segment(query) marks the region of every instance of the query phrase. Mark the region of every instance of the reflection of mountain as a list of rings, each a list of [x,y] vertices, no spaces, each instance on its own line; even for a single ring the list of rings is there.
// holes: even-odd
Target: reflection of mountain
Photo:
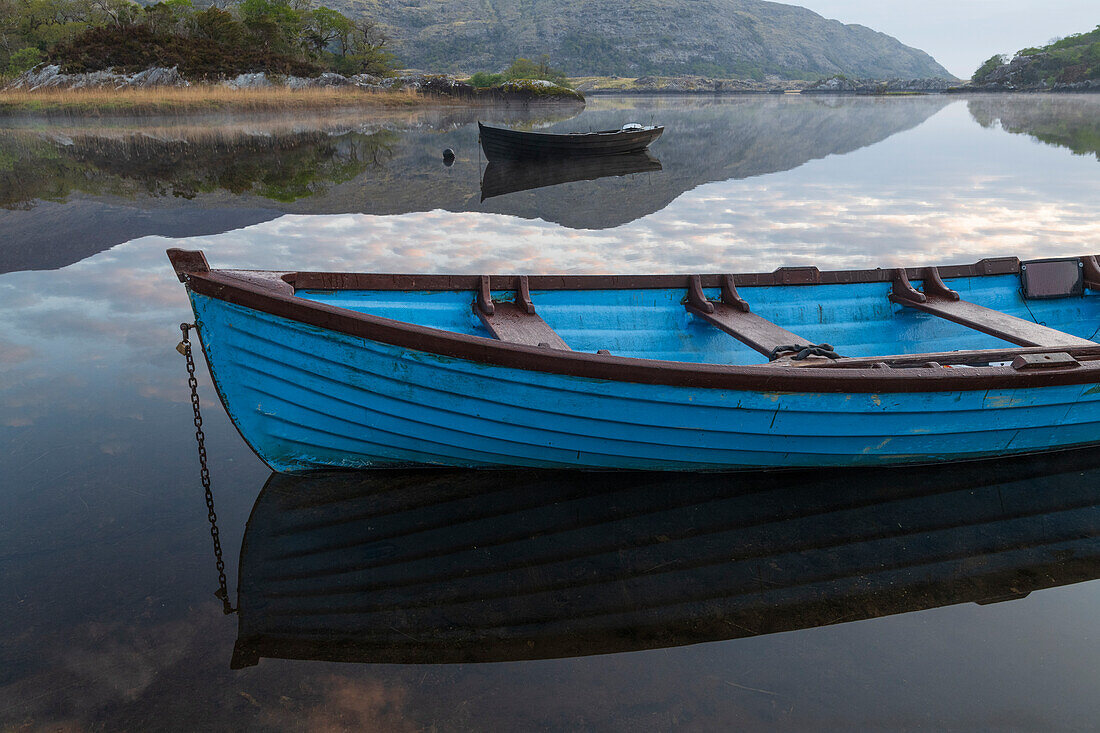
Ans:
[[[166,233],[178,236],[211,232],[217,218],[248,224],[282,213],[349,213],[390,214],[432,210],[485,211],[556,222],[571,228],[599,229],[617,226],[662,209],[681,194],[707,182],[750,177],[794,168],[812,159],[856,150],[919,124],[950,101],[942,97],[895,99],[820,99],[757,97],[603,100],[577,117],[549,125],[556,132],[614,128],[630,121],[665,123],[667,133],[652,147],[664,170],[573,182],[480,199],[481,161],[475,119],[527,126],[549,114],[545,111],[466,109],[427,112],[405,119],[363,127],[359,121],[234,125],[157,128],[145,125],[140,132],[84,129],[50,137],[29,129],[0,132],[1,226],[14,233],[15,245],[0,246],[0,272],[31,267],[56,267],[141,234]],[[82,207],[66,220],[67,208],[55,210],[52,229],[40,229],[31,210],[37,200],[64,202],[76,197]],[[443,167],[439,154],[449,146],[459,155],[453,167]],[[145,210],[176,209],[163,226]],[[138,225],[114,212],[133,211]],[[568,118],[575,111],[563,110],[549,117]],[[100,222],[94,230],[86,226],[88,216]],[[248,211],[227,217],[225,209]]]
[[[646,151],[631,154],[542,160],[519,160],[491,161],[487,164],[481,180],[481,200],[510,193],[574,182],[609,177],[617,177],[661,170],[661,164]]]
[[[841,474],[683,475],[499,472],[430,472],[335,474],[314,478],[272,476],[254,506],[243,540],[239,585],[239,635],[233,664],[254,664],[262,657],[381,662],[457,662],[559,657],[663,647],[759,635],[967,602],[985,603],[1020,598],[1033,590],[1100,578],[1100,457],[1083,452],[986,464]]]
[[[573,228],[598,229],[617,226],[661,210],[685,192],[709,182],[742,179],[795,168],[810,160],[847,153],[878,142],[901,131],[915,127],[951,101],[941,97],[899,99],[817,99],[764,96],[752,97],[631,100],[621,109],[588,110],[574,121],[554,125],[554,131],[605,129],[630,121],[666,125],[666,132],[650,149],[661,162],[663,170],[640,179],[604,179],[501,198],[485,204],[487,210],[530,218],[541,218]]]
[[[987,128],[999,121],[1001,128],[1010,133],[1029,135],[1042,142],[1067,148],[1077,155],[1095,155],[1100,161],[1100,95],[1084,94],[1080,95],[1028,95],[1024,96],[1006,95],[984,96],[968,100],[969,112],[976,122]]]

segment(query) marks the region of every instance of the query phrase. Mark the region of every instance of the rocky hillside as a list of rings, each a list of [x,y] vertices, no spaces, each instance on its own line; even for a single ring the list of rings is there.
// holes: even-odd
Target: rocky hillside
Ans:
[[[452,72],[497,71],[518,58],[548,54],[554,64],[570,75],[700,75],[716,77],[811,79],[841,74],[861,78],[951,78],[951,74],[926,53],[866,27],[828,20],[806,8],[757,0],[446,0],[330,0],[330,4],[351,16],[366,14],[381,22],[391,39],[387,47],[405,67]]]

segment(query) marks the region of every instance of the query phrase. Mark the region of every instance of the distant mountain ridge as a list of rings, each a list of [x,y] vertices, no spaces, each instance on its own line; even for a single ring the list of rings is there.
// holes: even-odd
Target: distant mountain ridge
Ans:
[[[839,74],[862,78],[954,78],[949,72],[926,53],[870,28],[829,20],[805,8],[759,0],[445,0],[330,0],[332,6],[351,15],[366,13],[380,22],[392,39],[389,48],[405,66],[434,71],[465,72],[502,69],[516,58],[548,54],[554,64],[572,75],[615,75],[626,76],[691,74],[762,79],[766,74],[791,79],[817,78]]]

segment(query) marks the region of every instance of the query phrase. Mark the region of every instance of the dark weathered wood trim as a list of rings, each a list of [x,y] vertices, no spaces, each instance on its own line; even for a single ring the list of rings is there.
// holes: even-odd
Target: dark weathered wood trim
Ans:
[[[915,354],[878,355],[867,357],[851,357],[829,362],[811,361],[807,360],[793,365],[803,368],[819,368],[826,367],[852,369],[881,368],[909,368],[919,366],[932,361],[950,365],[985,365],[991,362],[1011,362],[1017,355],[1032,354],[1045,354],[1057,351],[1069,353],[1081,361],[1100,360],[1100,344],[1090,347],[1071,347],[1064,349],[1053,349],[1049,347],[1008,347],[1001,349],[969,350]]]
[[[296,289],[307,290],[415,290],[476,291],[480,275],[446,275],[307,272],[277,272],[279,276]],[[736,288],[789,285],[824,285],[893,282],[897,268],[841,271],[816,271],[816,281],[810,270],[802,270],[800,277],[793,276],[791,268],[781,268],[771,273],[705,274],[699,276],[702,288],[720,288],[730,276]],[[687,288],[689,275],[528,275],[529,288],[533,290],[598,290]],[[942,278],[976,277],[1019,273],[1019,260],[1015,258],[994,258],[967,265],[940,266],[938,271]],[[515,283],[516,274],[492,275],[493,283]],[[902,268],[909,279],[920,279],[924,268]]]

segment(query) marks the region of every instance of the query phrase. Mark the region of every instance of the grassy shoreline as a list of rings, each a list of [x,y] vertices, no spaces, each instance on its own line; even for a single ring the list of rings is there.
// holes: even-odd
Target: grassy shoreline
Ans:
[[[215,85],[197,85],[183,88],[167,87],[117,90],[109,89],[78,89],[14,90],[0,91],[0,117],[29,114],[55,116],[151,115],[169,113],[194,113],[228,111],[261,112],[331,110],[344,108],[395,109],[425,106],[477,104],[476,100],[427,95],[412,90],[390,91],[376,91],[351,88],[313,88],[293,90],[283,87],[255,89],[236,89]]]

